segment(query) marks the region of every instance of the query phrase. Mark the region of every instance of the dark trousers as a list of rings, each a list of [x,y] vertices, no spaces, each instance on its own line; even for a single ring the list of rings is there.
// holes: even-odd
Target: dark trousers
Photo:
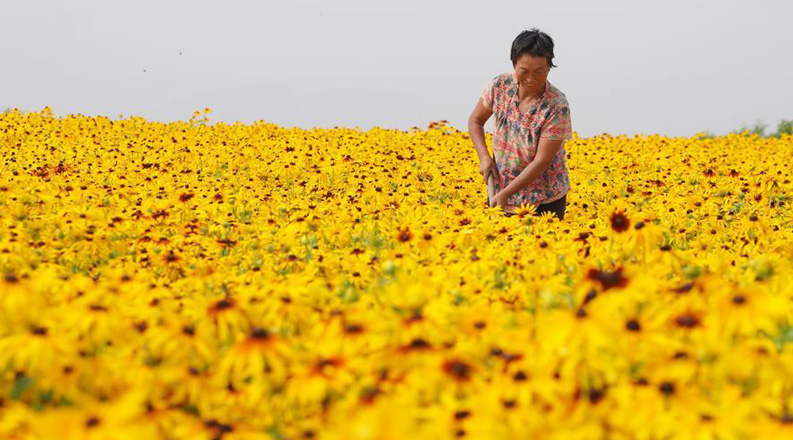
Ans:
[[[546,212],[552,212],[556,215],[559,220],[563,220],[566,209],[566,193],[563,197],[555,201],[538,205],[535,214],[538,216]],[[505,216],[509,217],[515,215],[515,214],[505,212]]]

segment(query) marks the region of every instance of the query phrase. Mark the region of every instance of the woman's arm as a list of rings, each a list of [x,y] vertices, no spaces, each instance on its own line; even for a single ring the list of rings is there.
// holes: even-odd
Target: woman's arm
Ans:
[[[497,194],[495,198],[498,200],[505,200],[517,192],[534,182],[549,167],[564,141],[565,140],[558,140],[540,139],[537,152],[534,158],[509,185]]]
[[[473,143],[479,159],[480,170],[479,171],[486,183],[489,177],[496,178],[498,171],[495,162],[488,152],[485,137],[484,125],[493,113],[492,109],[485,106],[481,97],[470,115],[468,122],[469,135]]]
[[[492,110],[483,105],[482,99],[480,97],[468,120],[468,125],[469,135],[474,145],[476,151],[479,158],[480,162],[485,161],[491,158],[486,146],[484,126],[487,121],[493,113]]]

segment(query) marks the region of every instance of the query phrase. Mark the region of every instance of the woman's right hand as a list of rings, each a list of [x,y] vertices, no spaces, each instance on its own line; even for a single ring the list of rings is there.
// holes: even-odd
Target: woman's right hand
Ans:
[[[495,161],[490,157],[480,161],[480,167],[479,171],[483,178],[485,183],[487,183],[489,177],[491,174],[493,178],[496,179],[498,175],[498,170]]]

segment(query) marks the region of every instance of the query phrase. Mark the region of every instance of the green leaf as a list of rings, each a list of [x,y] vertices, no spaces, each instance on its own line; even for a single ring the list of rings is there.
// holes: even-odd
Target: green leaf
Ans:
[[[32,386],[33,382],[32,378],[28,376],[21,376],[15,380],[10,396],[13,399],[19,399],[24,392],[28,390]]]

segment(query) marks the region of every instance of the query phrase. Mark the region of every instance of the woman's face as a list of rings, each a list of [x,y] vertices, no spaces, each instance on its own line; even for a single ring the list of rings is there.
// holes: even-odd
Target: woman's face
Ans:
[[[535,57],[524,53],[517,61],[514,67],[515,71],[515,77],[521,88],[531,91],[538,91],[542,90],[547,78],[550,68],[549,64],[546,57]]]

